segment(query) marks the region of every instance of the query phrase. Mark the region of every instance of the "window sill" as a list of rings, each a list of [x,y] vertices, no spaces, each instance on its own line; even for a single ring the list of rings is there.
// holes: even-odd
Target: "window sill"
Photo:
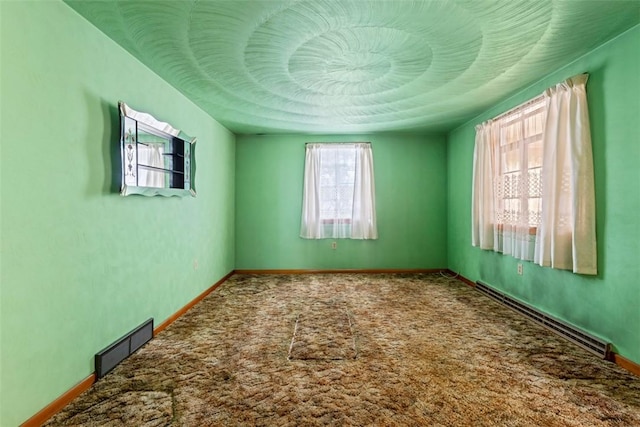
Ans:
[[[528,227],[528,234],[532,236],[535,236],[537,233],[537,227]],[[505,225],[503,224],[498,224],[495,226],[499,232],[504,232]],[[508,227],[515,228],[519,228],[516,226],[506,226]]]

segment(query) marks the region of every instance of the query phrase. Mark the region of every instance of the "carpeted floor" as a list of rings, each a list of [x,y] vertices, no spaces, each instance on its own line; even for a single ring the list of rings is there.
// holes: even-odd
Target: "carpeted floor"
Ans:
[[[552,426],[640,426],[640,378],[569,343],[498,304],[457,280],[426,274],[315,274],[311,275],[235,275],[158,336],[51,419],[47,425],[124,426]]]

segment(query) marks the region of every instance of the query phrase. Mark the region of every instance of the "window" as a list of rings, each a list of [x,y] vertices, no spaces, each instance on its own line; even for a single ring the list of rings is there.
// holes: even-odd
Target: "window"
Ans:
[[[320,174],[320,219],[323,224],[332,224],[336,222],[340,224],[350,224],[353,207],[353,201],[355,178],[355,151],[354,146],[333,144],[325,147],[319,151],[321,158],[320,163],[321,167]]]
[[[542,142],[544,111],[544,99],[540,97],[529,103],[519,108],[498,120],[500,131],[499,141],[500,147],[499,180],[497,181],[499,206],[497,214],[497,220],[499,224],[514,226],[528,226],[530,233],[534,234],[540,220],[541,206],[541,186]]]
[[[545,114],[545,98],[540,96],[476,128],[477,138],[487,140],[477,142],[477,149],[483,142],[487,149],[489,167],[485,174],[492,189],[491,196],[485,196],[485,206],[492,206],[492,211],[486,220],[489,224],[487,233],[492,235],[486,239],[491,241],[490,249],[512,255],[517,258],[530,261],[534,260],[537,229],[540,223],[542,209],[542,149]]]
[[[494,119],[477,126],[474,157],[472,214],[472,244],[483,249],[489,249],[555,268],[572,270],[582,274],[597,274],[593,164],[586,93],[587,75],[578,75],[548,89],[540,96]]]
[[[372,149],[369,143],[335,144],[314,143],[306,145],[303,203],[300,237],[310,239],[333,238],[376,239],[377,235],[375,208],[375,192]]]
[[[492,150],[496,155],[494,183],[496,193],[495,198],[495,223],[497,229],[495,233],[495,250],[510,254],[520,259],[533,260],[535,249],[535,236],[541,217],[541,181],[542,145],[545,99],[541,96],[495,119],[492,126],[497,133]]]

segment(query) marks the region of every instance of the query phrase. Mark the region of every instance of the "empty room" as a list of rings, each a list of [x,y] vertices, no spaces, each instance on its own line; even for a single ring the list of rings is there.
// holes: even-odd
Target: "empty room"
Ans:
[[[11,0],[0,3],[0,426],[640,426],[640,1],[573,0],[311,0],[307,1]]]

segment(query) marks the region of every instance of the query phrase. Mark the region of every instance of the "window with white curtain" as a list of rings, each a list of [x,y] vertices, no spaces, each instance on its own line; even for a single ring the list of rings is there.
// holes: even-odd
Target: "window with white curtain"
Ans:
[[[534,260],[535,236],[541,213],[541,190],[542,137],[544,116],[544,98],[541,96],[493,120],[490,125],[497,136],[490,142],[496,146],[490,148],[495,157],[493,183],[496,192],[495,199],[495,221],[497,225],[494,235],[494,247],[496,251],[507,253],[524,260]]]
[[[595,202],[592,153],[586,95],[587,75],[578,75],[547,90],[540,96],[498,117],[477,126],[474,157],[472,215],[472,244],[483,249],[489,249],[553,268],[568,269],[580,274],[597,274],[595,222]]]
[[[306,145],[303,204],[300,236],[309,239],[336,238],[377,239],[377,231],[375,209],[375,189],[372,152],[370,143],[310,143]]]

